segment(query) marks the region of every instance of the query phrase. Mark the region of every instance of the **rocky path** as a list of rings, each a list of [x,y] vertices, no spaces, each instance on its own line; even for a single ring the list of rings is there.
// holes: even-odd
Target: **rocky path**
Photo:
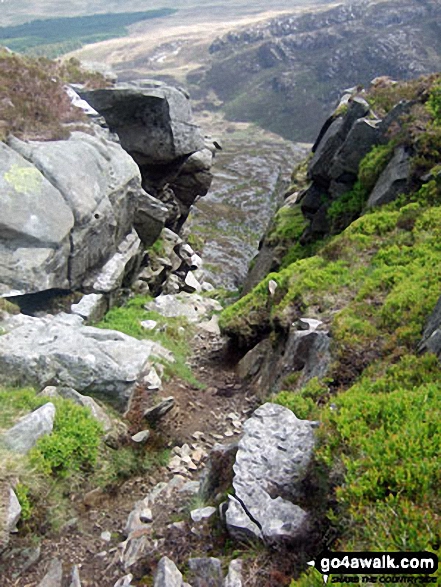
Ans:
[[[216,556],[225,546],[226,536],[211,532],[207,523],[194,523],[189,512],[207,505],[198,499],[199,479],[210,450],[217,443],[230,443],[239,438],[242,424],[256,406],[256,400],[245,385],[236,377],[223,339],[219,336],[199,329],[190,343],[194,351],[190,362],[194,373],[205,388],[201,389],[180,380],[174,379],[166,383],[156,399],[174,396],[175,406],[157,425],[148,442],[170,449],[169,465],[152,470],[151,474],[130,479],[111,494],[97,489],[84,494],[77,492],[72,495],[75,516],[66,520],[58,536],[44,537],[38,545],[25,538],[13,540],[0,573],[2,587],[55,587],[56,582],[41,583],[54,559],[59,559],[68,575],[76,564],[82,587],[113,587],[119,579],[131,573],[135,575],[132,585],[145,585],[147,579],[137,582],[136,577],[151,577],[161,556],[167,555],[178,564],[185,564],[190,556]],[[132,412],[131,433],[143,426]],[[139,524],[139,515],[131,513],[141,509],[144,513],[143,523]],[[75,576],[67,587],[78,587]],[[128,524],[129,514],[133,520]]]

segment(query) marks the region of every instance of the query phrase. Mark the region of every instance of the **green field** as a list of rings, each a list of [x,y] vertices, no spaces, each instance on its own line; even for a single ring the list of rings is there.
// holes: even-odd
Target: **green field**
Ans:
[[[126,35],[128,26],[141,21],[168,16],[177,11],[168,7],[143,12],[99,14],[85,16],[57,18],[41,20],[36,20],[20,25],[5,27],[0,27],[0,43],[14,51],[54,57],[78,48],[86,44]]]

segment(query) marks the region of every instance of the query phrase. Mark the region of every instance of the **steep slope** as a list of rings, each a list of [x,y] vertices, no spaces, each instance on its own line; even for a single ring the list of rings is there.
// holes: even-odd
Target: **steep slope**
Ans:
[[[373,88],[362,97],[352,97],[344,108],[340,107],[320,135],[306,175],[294,179],[305,187],[291,196],[277,215],[263,246],[274,253],[269,268],[273,271],[239,301],[225,310],[220,318],[223,329],[240,346],[249,351],[240,364],[240,371],[260,394],[277,393],[274,400],[292,409],[298,417],[319,420],[321,444],[317,452],[318,472],[329,486],[328,519],[330,526],[321,546],[341,551],[439,551],[439,469],[437,461],[440,447],[441,367],[436,335],[439,324],[439,305],[434,309],[441,292],[441,258],[440,239],[441,85],[439,75],[413,82]],[[369,105],[382,114],[373,127],[388,130],[377,146],[360,144],[352,176],[345,171],[345,179],[353,184],[340,191],[318,171],[320,158],[326,155],[327,169],[340,162],[356,125],[375,122]],[[372,197],[387,184],[393,186],[399,165],[393,155],[405,149],[409,159],[403,182],[381,202]],[[319,574],[314,570],[293,585],[322,585]],[[318,235],[311,230],[319,210],[321,225],[328,227]],[[424,330],[425,341],[431,336],[431,344],[420,345]],[[354,111],[363,104],[365,110],[354,117]],[[395,104],[406,96],[407,102]]]
[[[340,4],[327,10],[315,10],[305,14],[278,17],[270,21],[230,33],[214,41],[210,48],[211,58],[205,66],[187,77],[194,97],[202,99],[207,107],[216,107],[215,102],[207,98],[210,90],[214,91],[228,117],[233,120],[252,121],[291,140],[312,140],[319,130],[321,122],[338,96],[339,89],[359,84],[366,84],[377,75],[389,75],[399,80],[438,70],[440,66],[441,44],[441,6],[436,0],[363,1]]]

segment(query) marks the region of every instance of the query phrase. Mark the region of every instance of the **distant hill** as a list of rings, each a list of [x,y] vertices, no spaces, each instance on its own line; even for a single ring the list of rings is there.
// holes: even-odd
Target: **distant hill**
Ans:
[[[165,8],[156,10],[151,10],[144,12],[97,14],[85,16],[56,18],[37,20],[14,26],[0,27],[0,43],[15,51],[53,57],[81,47],[82,45],[124,35],[127,31],[126,27],[137,22],[167,16],[173,13],[177,10]]]
[[[409,79],[425,73],[441,70],[441,2],[437,0],[413,0],[371,1],[363,0],[305,14],[279,17],[267,22],[232,32],[214,41],[209,49],[210,55],[207,64],[189,75],[188,80],[193,97],[201,99],[206,109],[221,107],[232,121],[252,121],[291,140],[312,141],[343,88],[361,84],[366,85],[377,76],[386,75],[399,79]],[[218,101],[204,99],[212,90],[223,103],[220,107]]]

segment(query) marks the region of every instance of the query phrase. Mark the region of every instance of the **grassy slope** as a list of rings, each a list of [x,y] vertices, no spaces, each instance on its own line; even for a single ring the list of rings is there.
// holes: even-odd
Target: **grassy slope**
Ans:
[[[338,550],[439,551],[441,527],[439,489],[440,480],[439,457],[441,440],[441,365],[434,356],[418,356],[417,349],[425,323],[441,293],[441,185],[438,166],[433,169],[434,177],[419,189],[387,206],[370,211],[353,222],[343,232],[324,243],[314,256],[298,260],[270,275],[249,294],[223,312],[220,325],[241,340],[256,340],[277,325],[289,324],[298,316],[319,317],[330,326],[334,361],[327,380],[313,380],[299,391],[294,377],[285,381],[286,389],[275,399],[301,417],[321,420],[321,444],[317,456],[333,480],[333,508],[329,512],[330,522],[335,526],[338,538],[333,548]],[[438,130],[441,123],[441,84],[432,89],[432,97],[424,109],[425,131],[417,140],[430,143],[430,149],[414,158],[414,167],[441,162],[441,142]],[[310,571],[292,587],[324,584],[317,572]],[[287,235],[287,216],[282,216],[272,235]],[[269,300],[268,283],[271,278],[279,284],[274,300]],[[299,217],[292,213],[293,236],[299,232]],[[376,96],[383,107],[388,110],[387,96]],[[432,118],[426,120],[428,110]]]

